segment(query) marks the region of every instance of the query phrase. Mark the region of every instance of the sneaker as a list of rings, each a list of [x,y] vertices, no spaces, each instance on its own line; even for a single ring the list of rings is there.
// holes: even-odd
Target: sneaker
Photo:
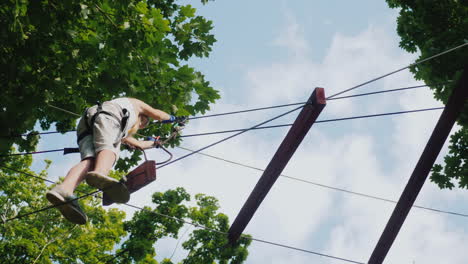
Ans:
[[[46,197],[51,204],[56,205],[59,210],[64,217],[64,218],[73,223],[82,225],[87,223],[87,217],[80,207],[77,200],[72,200],[77,198],[73,195],[66,195],[64,191],[59,187],[57,186],[47,192]]]
[[[113,201],[117,203],[124,203],[128,202],[130,198],[130,194],[126,186],[122,183],[113,178],[107,176],[95,171],[89,171],[86,176],[86,180],[87,184],[91,186],[101,190]]]

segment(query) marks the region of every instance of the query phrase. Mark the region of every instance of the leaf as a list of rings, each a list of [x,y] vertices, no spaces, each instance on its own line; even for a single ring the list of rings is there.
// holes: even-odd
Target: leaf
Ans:
[[[407,51],[413,53],[419,51],[421,55],[418,60],[427,58],[462,44],[468,34],[468,9],[464,1],[439,1],[434,5],[428,6],[425,1],[387,0],[388,7],[400,9],[397,21],[397,31],[401,39],[400,46]],[[436,99],[446,104],[468,60],[468,53],[463,48],[446,54],[437,58],[428,63],[423,63],[410,68],[416,80],[421,80],[430,85]],[[450,137],[449,154],[444,157],[444,164],[433,165],[431,179],[441,188],[447,188],[452,189],[458,182],[458,187],[468,189],[468,152],[468,139],[466,135],[468,128],[468,106],[466,106],[456,122],[463,128]]]

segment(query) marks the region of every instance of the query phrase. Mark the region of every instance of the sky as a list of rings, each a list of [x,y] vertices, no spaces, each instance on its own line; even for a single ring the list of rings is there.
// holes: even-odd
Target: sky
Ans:
[[[203,73],[222,96],[207,114],[306,101],[315,87],[323,87],[327,96],[413,63],[417,56],[401,50],[396,32],[397,10],[389,9],[383,0],[339,1],[287,1],[283,0],[233,1],[217,0],[204,6],[190,1],[198,10],[198,14],[213,20],[216,43],[209,58],[195,59],[187,62]],[[318,183],[394,200],[398,199],[442,111],[431,111],[422,113],[314,124],[282,174]],[[280,177],[257,211],[244,232],[256,238],[366,263],[394,208],[394,204],[366,198]],[[151,194],[182,186],[191,194],[202,193],[219,198],[221,209],[233,221],[260,177],[261,172],[200,155],[194,155],[157,171],[158,180],[133,195],[129,203],[139,206],[150,205]],[[467,218],[416,209],[412,209],[384,263],[465,263],[468,256],[465,246],[468,242]],[[327,102],[318,120],[441,106],[427,88]],[[204,153],[251,166],[265,169],[289,128],[272,129],[251,131],[208,149]],[[251,127],[291,108],[282,108],[243,114],[194,120],[186,126],[185,134]],[[311,263],[322,264],[346,262],[253,241],[246,263]],[[451,211],[467,212],[468,192],[460,190],[439,190],[435,184],[427,180],[415,204]],[[352,91],[347,95],[422,84],[406,70]],[[79,155],[62,156],[53,153],[40,156],[54,161],[49,173],[54,180],[64,175],[73,164],[79,161]],[[158,260],[171,256],[175,247],[174,262],[187,255],[175,239],[164,239],[156,244]],[[37,149],[50,149],[74,146],[75,136],[71,134],[44,137]],[[195,150],[228,136],[220,135],[185,138],[181,146]],[[291,124],[297,115],[296,111],[270,124]],[[158,161],[166,158],[165,153],[154,150],[148,152],[150,158]],[[130,217],[134,211],[125,206],[115,205]],[[173,148],[174,157],[179,157],[189,152]],[[441,161],[447,150],[445,145],[437,161]],[[40,167],[42,163],[36,161],[35,166]]]

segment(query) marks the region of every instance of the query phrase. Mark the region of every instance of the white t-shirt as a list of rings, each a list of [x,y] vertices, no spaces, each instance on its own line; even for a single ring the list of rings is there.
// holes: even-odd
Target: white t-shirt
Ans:
[[[132,104],[128,98],[118,98],[116,99],[110,101],[110,102],[118,105],[123,109],[127,109],[129,116],[126,126],[123,132],[124,132],[124,139],[127,135],[129,130],[135,125],[138,120],[138,114],[136,113]]]

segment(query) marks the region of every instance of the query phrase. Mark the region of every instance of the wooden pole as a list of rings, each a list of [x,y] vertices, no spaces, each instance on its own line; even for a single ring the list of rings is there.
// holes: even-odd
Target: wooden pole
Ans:
[[[233,223],[229,230],[228,237],[231,244],[238,239],[249,222],[265,197],[283,170],[313,124],[326,104],[325,94],[323,88],[315,88],[307,103],[299,114],[277,151],[270,162]]]
[[[417,197],[439,153],[464,105],[467,101],[468,95],[468,71],[466,66],[463,74],[453,91],[422,154],[397,204],[372,254],[369,260],[368,264],[379,264],[383,262],[398,233]]]

